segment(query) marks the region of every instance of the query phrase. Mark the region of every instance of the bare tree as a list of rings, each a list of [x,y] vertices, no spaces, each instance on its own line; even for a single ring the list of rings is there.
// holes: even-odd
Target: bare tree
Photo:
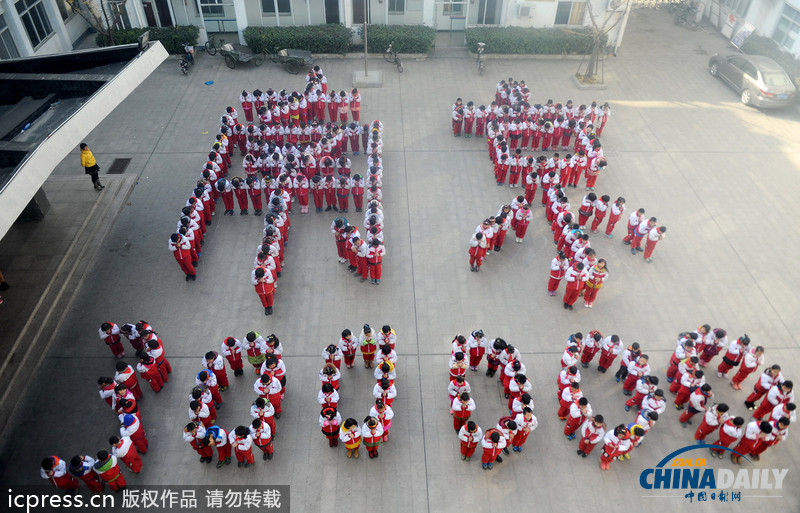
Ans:
[[[72,9],[84,19],[96,30],[101,34],[106,37],[109,45],[116,45],[115,35],[116,31],[123,28],[122,18],[125,12],[125,6],[128,0],[66,0]]]
[[[586,2],[586,6],[591,24],[591,48],[588,54],[588,61],[585,71],[582,72],[586,56],[582,59],[576,74],[578,80],[584,83],[589,83],[598,82],[598,69],[602,61],[602,56],[606,46],[607,34],[624,19],[620,7],[625,6],[632,0],[609,0],[609,7],[614,10],[606,12],[603,20],[599,24],[592,7],[592,0]],[[599,82],[603,82],[603,78],[601,74]]]

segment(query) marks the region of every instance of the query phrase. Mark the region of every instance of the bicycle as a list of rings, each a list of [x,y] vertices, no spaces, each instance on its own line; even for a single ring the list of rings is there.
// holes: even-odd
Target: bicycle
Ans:
[[[477,58],[476,60],[478,67],[479,75],[483,75],[485,68],[485,43],[481,42],[478,42]]]
[[[399,73],[403,73],[403,65],[397,53],[393,47],[393,42],[391,42],[388,49],[383,54],[384,58],[387,62],[395,64]]]
[[[209,38],[206,42],[202,48],[202,50],[206,52],[212,56],[216,55],[218,47],[216,40],[213,34],[209,34]],[[220,46],[225,42],[222,40],[220,40],[219,44]]]

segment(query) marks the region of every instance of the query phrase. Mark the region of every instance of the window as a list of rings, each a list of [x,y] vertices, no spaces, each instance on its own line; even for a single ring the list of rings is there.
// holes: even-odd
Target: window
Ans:
[[[276,3],[277,5],[277,9],[279,14],[284,15],[291,15],[291,0],[262,0],[262,13],[268,14],[275,15],[276,11]]]
[[[404,14],[405,10],[405,0],[388,0],[388,10],[389,14]]]
[[[20,0],[15,3],[16,9],[23,24],[33,47],[35,48],[46,38],[53,32],[53,30],[46,12],[41,0]]]
[[[460,3],[457,4],[449,1],[443,4],[443,15],[456,16],[461,16],[463,13],[464,4]]]
[[[222,4],[223,0],[201,0],[201,6],[202,12],[204,17],[224,17],[224,7]]]
[[[572,2],[568,1],[561,1],[557,3],[556,14],[554,25],[572,25],[579,26],[584,24],[585,11],[586,7],[586,3],[577,1]]]
[[[58,7],[62,20],[66,21],[74,12],[73,7],[69,4],[67,0],[57,0],[56,3]]]
[[[750,4],[752,0],[724,0],[723,4],[739,16],[742,17],[746,15]]]
[[[784,5],[783,11],[774,31],[772,38],[781,46],[791,51],[794,51],[794,47],[800,33],[800,11],[793,8],[788,5]]]
[[[4,15],[0,14],[0,59],[7,59],[18,58],[19,54],[16,45],[4,19]]]

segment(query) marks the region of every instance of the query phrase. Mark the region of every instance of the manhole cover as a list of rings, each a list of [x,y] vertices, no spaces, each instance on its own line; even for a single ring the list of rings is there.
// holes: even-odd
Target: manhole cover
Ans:
[[[113,161],[106,174],[122,174],[126,169],[130,163],[132,159],[130,158],[118,158]]]

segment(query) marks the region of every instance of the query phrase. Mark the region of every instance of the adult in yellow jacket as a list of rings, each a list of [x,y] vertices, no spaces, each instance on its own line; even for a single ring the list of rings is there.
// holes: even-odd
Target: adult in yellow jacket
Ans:
[[[81,164],[85,169],[86,174],[90,175],[95,190],[101,190],[105,187],[101,184],[100,184],[98,175],[99,171],[99,167],[94,156],[86,143],[81,143],[80,146],[81,151],[80,155],[81,159]]]

